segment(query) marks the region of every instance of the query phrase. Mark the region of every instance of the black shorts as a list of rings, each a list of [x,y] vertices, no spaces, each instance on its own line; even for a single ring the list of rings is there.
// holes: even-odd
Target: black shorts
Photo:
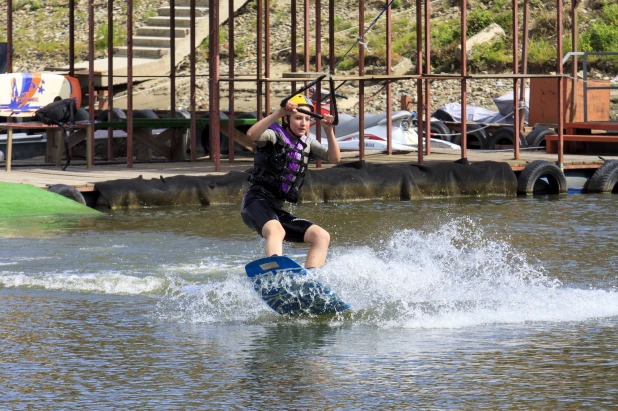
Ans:
[[[271,220],[278,220],[286,232],[284,240],[294,242],[303,243],[305,234],[309,227],[315,223],[308,220],[297,217],[286,211],[283,208],[284,201],[276,197],[266,189],[258,186],[252,186],[244,197],[242,202],[241,215],[244,223],[250,228],[254,230],[261,236],[264,225]]]

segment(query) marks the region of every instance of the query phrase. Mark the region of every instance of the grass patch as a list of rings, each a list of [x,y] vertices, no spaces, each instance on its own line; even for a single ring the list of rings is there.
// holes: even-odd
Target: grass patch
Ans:
[[[94,46],[96,51],[107,50],[108,36],[108,25],[98,25],[96,28],[95,39]],[[124,45],[126,38],[126,28],[115,23],[114,23],[112,27],[113,29],[112,34],[113,38],[112,39],[113,46],[120,46]]]

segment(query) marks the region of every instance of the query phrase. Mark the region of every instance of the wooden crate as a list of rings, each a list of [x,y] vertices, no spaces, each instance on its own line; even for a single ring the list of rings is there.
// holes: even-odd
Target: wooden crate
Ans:
[[[558,107],[557,98],[558,80],[546,78],[531,78],[530,83],[529,124],[545,123],[558,124]],[[584,122],[584,100],[583,79],[575,80],[568,78],[564,80],[564,122]],[[587,101],[587,107],[588,121],[608,121],[610,117],[610,89],[602,90],[588,90]],[[609,80],[588,80],[588,87],[609,86]],[[575,81],[575,89],[573,86]]]

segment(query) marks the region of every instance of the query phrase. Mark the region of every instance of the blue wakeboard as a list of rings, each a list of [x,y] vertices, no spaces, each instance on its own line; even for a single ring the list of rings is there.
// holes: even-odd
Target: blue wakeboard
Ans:
[[[280,314],[312,314],[316,315],[327,314],[333,314],[347,310],[351,307],[344,302],[336,294],[331,292],[329,288],[314,280],[308,278],[306,270],[293,260],[285,256],[273,256],[256,260],[246,265],[245,269],[248,277],[252,280],[254,289],[258,292],[263,300],[275,311]]]

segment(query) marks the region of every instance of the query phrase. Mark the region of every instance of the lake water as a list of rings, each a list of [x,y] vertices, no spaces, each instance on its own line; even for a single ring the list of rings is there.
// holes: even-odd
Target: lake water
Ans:
[[[287,318],[276,315],[261,301],[244,274],[245,263],[262,256],[263,241],[242,224],[238,206],[215,206],[198,209],[149,209],[107,213],[100,218],[52,217],[0,219],[0,409],[236,410],[519,409],[610,409],[618,403],[618,196],[570,195],[561,197],[444,199],[406,202],[367,202],[336,204],[307,204],[295,207],[295,213],[314,220],[331,232],[332,246],[326,266],[312,275],[335,290],[353,309],[332,318]],[[287,245],[284,252],[302,262],[306,248]]]

